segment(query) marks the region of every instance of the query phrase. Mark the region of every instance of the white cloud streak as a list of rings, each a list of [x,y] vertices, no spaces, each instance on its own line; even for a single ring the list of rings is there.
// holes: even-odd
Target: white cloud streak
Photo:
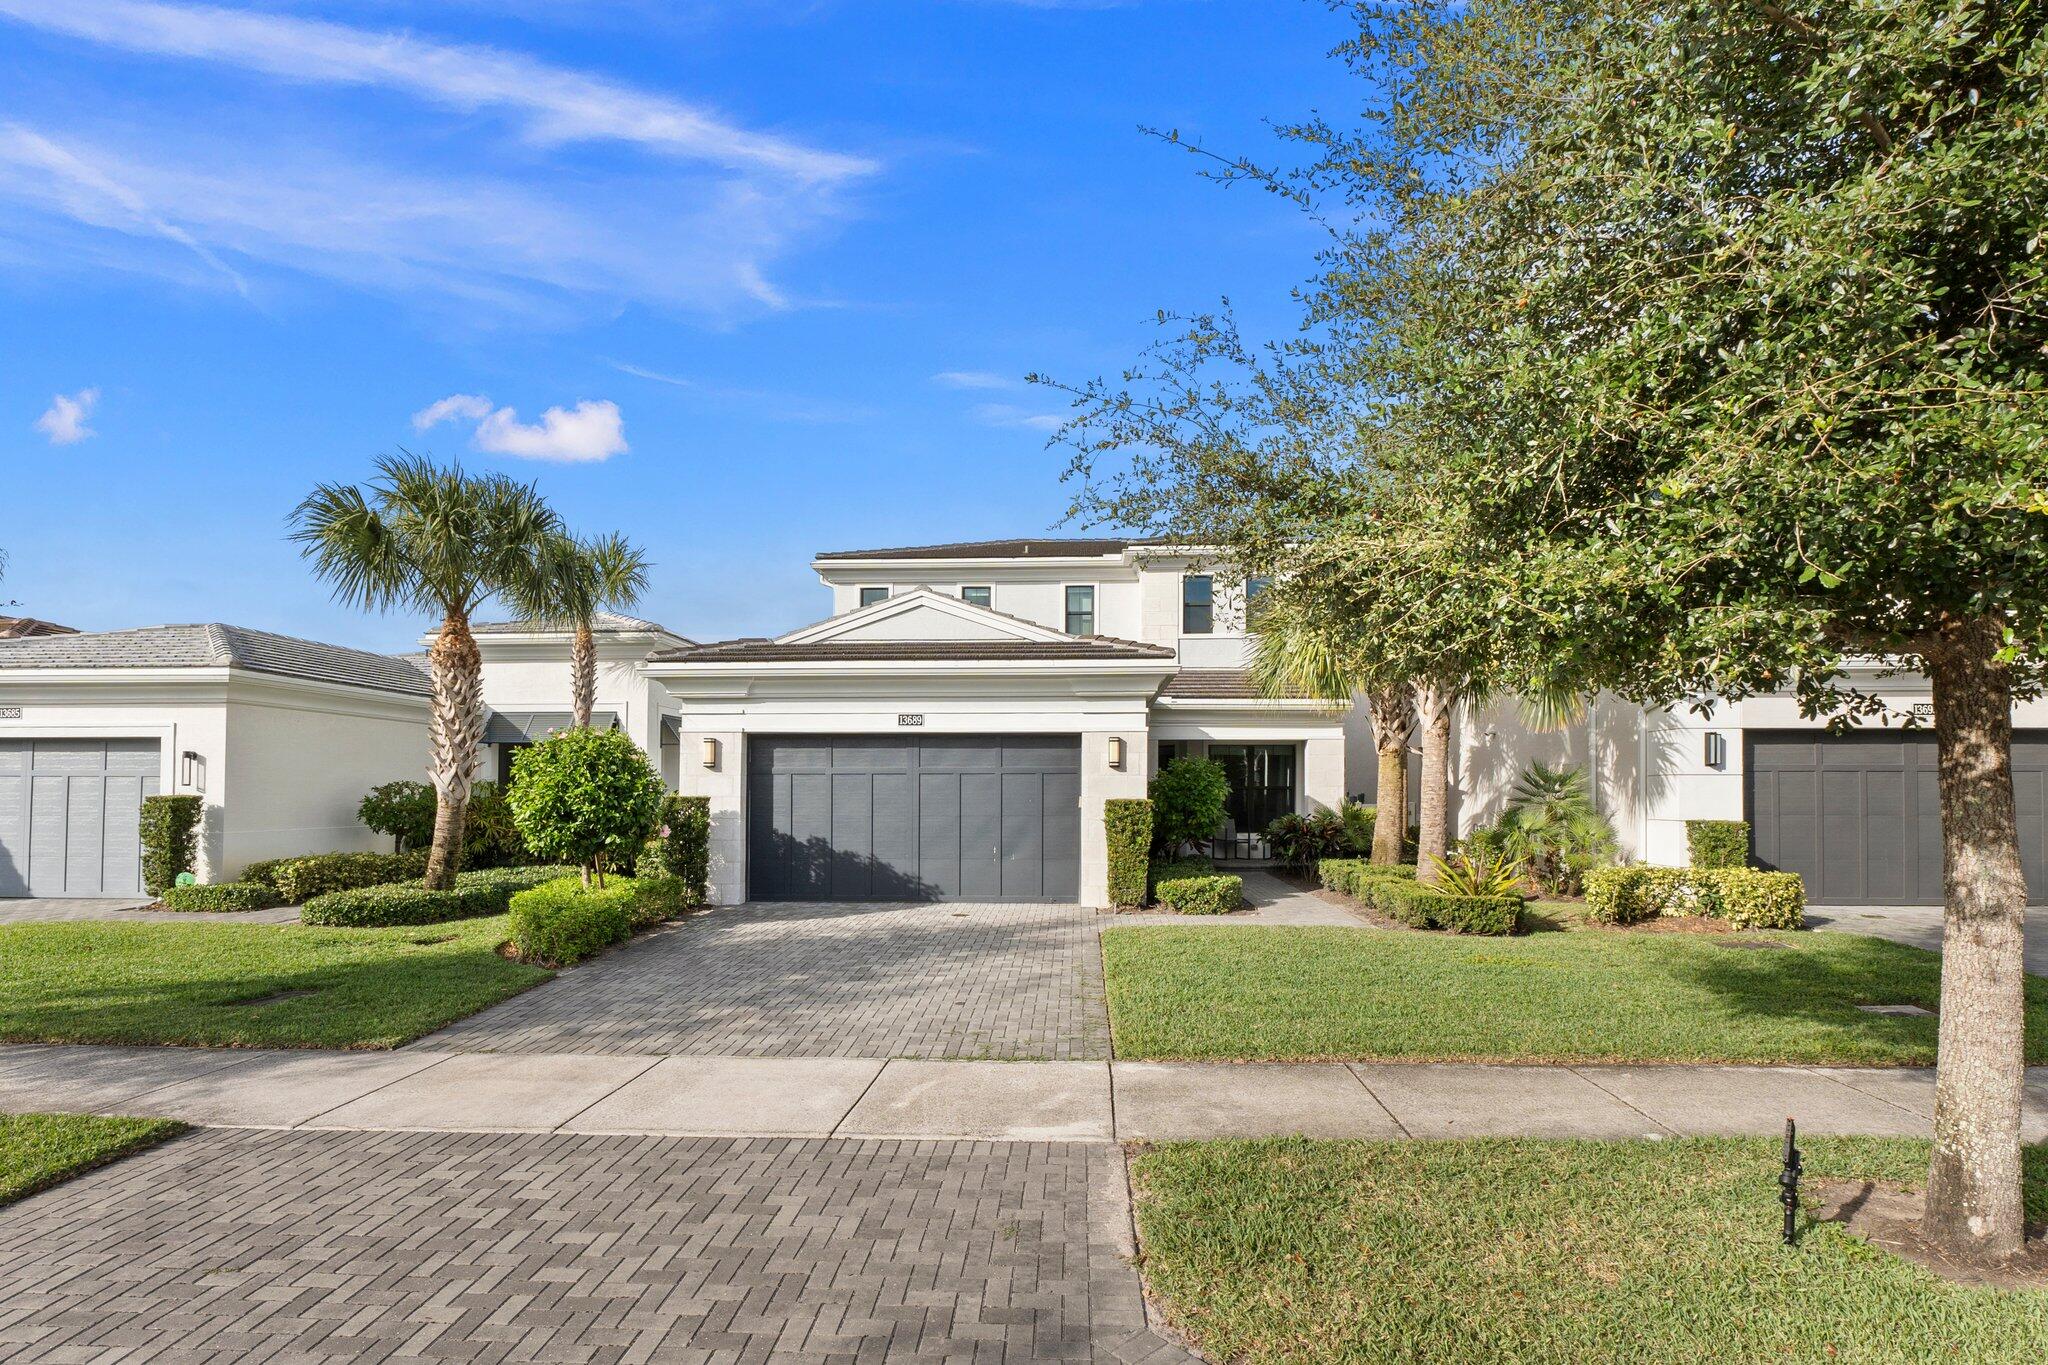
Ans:
[[[985,403],[976,406],[972,411],[973,418],[988,426],[1025,429],[1051,433],[1064,424],[1066,418],[1057,414],[1038,413],[1011,404]]]
[[[445,421],[457,418],[479,421],[493,412],[493,405],[489,399],[480,395],[456,394],[441,399],[414,413],[411,422],[415,432],[423,432]]]
[[[34,424],[35,428],[44,433],[53,445],[74,445],[97,434],[86,422],[99,400],[99,389],[88,387],[71,395],[55,394],[49,407]]]
[[[959,370],[941,372],[932,376],[933,382],[945,387],[966,390],[1010,390],[1023,387],[1020,380],[985,370]]]
[[[490,108],[523,118],[525,135],[542,146],[591,140],[630,143],[660,154],[827,183],[863,175],[877,168],[868,159],[812,148],[794,140],[747,130],[711,112],[670,98],[491,47],[437,42],[404,33],[374,32],[319,20],[138,0],[0,0],[0,16],[83,40],[142,54],[216,62],[288,80],[334,85],[382,86],[464,113]]]
[[[455,394],[436,401],[412,415],[414,430],[422,432],[448,420],[467,420],[475,423],[471,444],[480,451],[523,459],[578,463],[599,462],[629,450],[618,405],[608,400],[581,400],[573,408],[551,407],[543,411],[539,423],[522,423],[513,407],[496,407],[482,395]]]

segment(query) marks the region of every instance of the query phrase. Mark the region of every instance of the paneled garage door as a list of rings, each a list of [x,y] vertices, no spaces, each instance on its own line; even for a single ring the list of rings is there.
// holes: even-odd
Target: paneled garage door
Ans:
[[[1059,736],[828,736],[752,738],[748,760],[749,894],[753,900],[856,901],[951,900],[1076,901],[1079,893],[1079,739]]]
[[[37,740],[0,740],[0,897],[113,897],[141,895],[139,816],[142,798],[159,791],[159,748],[155,739]]]
[[[1930,732],[1883,732],[1835,736],[1811,731],[1763,731],[1747,736],[1746,787],[1756,860],[1762,865],[1801,873],[1810,902],[1817,904],[1939,904],[1942,899],[1942,861],[1935,739]],[[2048,732],[2022,731],[2014,736],[2013,761],[2023,863],[2032,902],[2048,901]]]

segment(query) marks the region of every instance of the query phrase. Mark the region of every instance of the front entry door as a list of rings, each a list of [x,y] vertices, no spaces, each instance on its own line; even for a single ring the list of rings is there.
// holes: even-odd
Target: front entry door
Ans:
[[[1297,749],[1292,745],[1209,744],[1206,756],[1222,765],[1229,780],[1224,837],[1217,842],[1215,857],[1263,860],[1271,855],[1264,836],[1275,819],[1296,809]]]

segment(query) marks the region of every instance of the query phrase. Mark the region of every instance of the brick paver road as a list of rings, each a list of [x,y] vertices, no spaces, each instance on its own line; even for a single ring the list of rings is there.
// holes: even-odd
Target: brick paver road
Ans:
[[[1110,1055],[1098,940],[1099,915],[1082,907],[1050,905],[750,905],[717,909],[653,933],[423,1040],[423,1047],[472,1051],[1032,1060],[1104,1060]]]
[[[1188,1360],[1145,1330],[1137,1274],[1120,1254],[1121,1156],[1110,1145],[306,1132],[202,1130],[0,1211],[0,1361],[364,1362],[416,1357],[476,1362],[865,1361]]]

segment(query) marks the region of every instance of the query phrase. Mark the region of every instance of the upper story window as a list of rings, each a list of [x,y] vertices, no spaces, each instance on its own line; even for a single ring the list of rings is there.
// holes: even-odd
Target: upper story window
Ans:
[[[963,586],[960,590],[960,598],[969,605],[985,608],[992,608],[992,586]]]
[[[1258,600],[1271,587],[1272,581],[1269,577],[1248,577],[1244,584],[1245,622],[1247,631],[1252,628],[1258,617],[1259,611]]]
[[[859,605],[864,608],[880,603],[888,599],[890,590],[886,587],[862,586],[859,591]]]
[[[1182,629],[1183,634],[1206,634],[1213,632],[1213,580],[1211,576],[1190,574],[1183,577]]]
[[[1068,634],[1086,636],[1096,634],[1096,612],[1095,587],[1091,585],[1068,585],[1065,590],[1065,629]]]

